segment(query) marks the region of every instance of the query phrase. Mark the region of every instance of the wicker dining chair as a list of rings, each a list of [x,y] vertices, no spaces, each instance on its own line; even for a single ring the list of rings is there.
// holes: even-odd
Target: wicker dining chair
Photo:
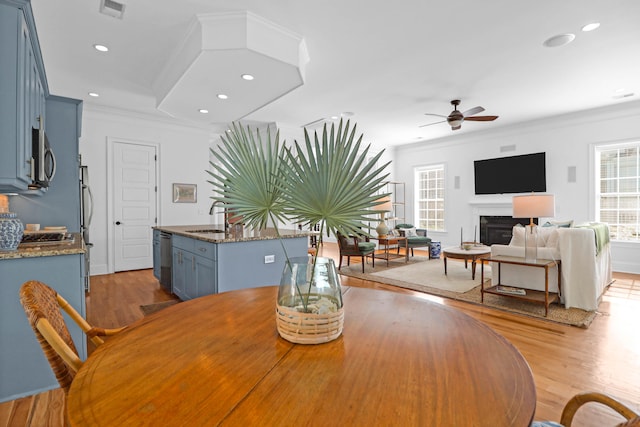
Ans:
[[[636,427],[640,426],[640,415],[630,408],[616,399],[605,394],[596,392],[586,392],[575,395],[568,401],[563,410],[561,417],[560,424],[554,422],[544,421],[534,421],[530,427],[571,427],[575,415],[579,408],[588,403],[593,402],[605,405],[617,412],[627,420],[616,425],[616,427]]]
[[[108,336],[116,334],[125,328],[107,329],[93,327],[62,297],[53,289],[39,281],[27,281],[20,287],[20,300],[29,322],[62,389],[67,393],[76,374],[82,363],[60,310],[61,308],[73,319],[92,342],[97,346],[105,343],[100,336]]]

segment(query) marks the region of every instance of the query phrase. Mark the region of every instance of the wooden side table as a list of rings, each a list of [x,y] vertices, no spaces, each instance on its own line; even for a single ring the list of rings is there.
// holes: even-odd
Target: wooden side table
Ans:
[[[547,316],[549,304],[553,302],[558,301],[561,294],[561,281],[562,273],[560,260],[537,259],[536,261],[527,262],[524,258],[504,256],[496,256],[487,258],[481,261],[481,302],[484,302],[484,294],[487,293],[510,297],[532,302],[537,303],[543,303],[545,306],[545,317]],[[526,266],[544,268],[545,272],[545,292],[535,290],[514,288],[501,284],[500,269],[501,264],[509,264]],[[485,289],[484,286],[484,262],[493,262],[497,264],[498,268],[498,283]],[[549,293],[549,269],[555,266],[558,268],[558,293]],[[516,293],[524,291],[524,294]]]
[[[386,260],[387,266],[389,265],[389,259],[398,258],[403,255],[394,254],[390,253],[389,248],[393,245],[397,245],[400,247],[404,247],[405,251],[405,262],[408,262],[409,257],[408,244],[408,240],[406,237],[394,236],[393,237],[389,236],[384,238],[380,237],[373,237],[372,239],[378,240],[379,244],[384,247],[384,253],[375,255],[376,258],[382,259]]]

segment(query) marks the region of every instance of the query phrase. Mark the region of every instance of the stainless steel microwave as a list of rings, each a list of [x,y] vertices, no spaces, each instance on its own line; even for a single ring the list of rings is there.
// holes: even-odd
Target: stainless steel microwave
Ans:
[[[44,130],[44,120],[39,116],[40,125],[39,129],[32,128],[32,157],[33,161],[32,166],[32,186],[37,188],[48,187],[55,175],[56,169],[56,161],[55,156],[51,148],[46,134]]]

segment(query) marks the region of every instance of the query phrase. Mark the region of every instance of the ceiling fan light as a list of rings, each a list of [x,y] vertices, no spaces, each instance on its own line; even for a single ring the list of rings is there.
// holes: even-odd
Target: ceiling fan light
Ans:
[[[461,126],[463,119],[455,119],[447,121],[452,128],[455,127]]]

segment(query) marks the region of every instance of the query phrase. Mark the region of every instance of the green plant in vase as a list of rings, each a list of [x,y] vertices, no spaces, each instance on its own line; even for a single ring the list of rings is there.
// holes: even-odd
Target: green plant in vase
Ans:
[[[312,138],[305,128],[305,143],[300,145],[296,140],[291,148],[280,142],[278,133],[273,137],[267,129],[265,141],[258,130],[253,133],[235,123],[227,134],[222,137],[222,146],[211,152],[218,163],[211,163],[213,170],[209,172],[214,179],[212,183],[218,194],[214,199],[225,203],[228,209],[242,217],[246,226],[263,229],[271,225],[280,237],[279,223],[291,222],[313,227],[319,225],[320,233],[361,234],[368,234],[371,208],[379,204],[380,191],[385,185],[387,163],[377,168],[382,151],[368,158],[370,146],[362,148],[362,134],[356,140],[356,127],[341,121],[338,126],[332,125],[329,130],[325,124],[321,137],[315,132]],[[283,279],[289,276],[291,293],[286,296],[281,282],[279,301],[301,312],[315,314],[343,309],[338,280],[337,295],[331,305],[326,303],[325,282],[338,279],[331,262],[314,256],[310,261],[291,259],[285,251],[286,261]]]

